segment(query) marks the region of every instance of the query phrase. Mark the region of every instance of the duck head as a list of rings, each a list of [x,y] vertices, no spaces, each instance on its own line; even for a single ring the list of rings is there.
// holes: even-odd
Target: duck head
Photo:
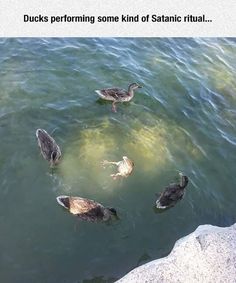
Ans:
[[[60,152],[56,151],[53,151],[51,154],[50,162],[52,166],[53,165],[54,165],[58,163],[60,159],[61,155]]]
[[[181,173],[180,174],[181,180],[180,181],[180,185],[183,189],[184,188],[187,186],[188,182],[189,181],[187,176],[186,176]]]
[[[108,221],[113,215],[117,220],[118,218],[117,213],[115,209],[111,207],[106,207],[104,208],[103,209],[103,215],[104,213],[103,217],[103,221]]]
[[[129,85],[128,90],[128,91],[132,91],[137,89],[138,88],[142,88],[142,86],[141,86],[136,83],[133,83]]]
[[[117,218],[117,213],[116,209],[111,207],[112,208],[107,208],[111,214],[112,215],[116,216]]]

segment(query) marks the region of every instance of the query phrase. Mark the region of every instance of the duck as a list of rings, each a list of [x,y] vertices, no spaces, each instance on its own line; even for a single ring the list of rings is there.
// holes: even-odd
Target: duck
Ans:
[[[63,206],[66,209],[72,214],[75,215],[81,219],[90,222],[108,221],[112,216],[113,214],[116,218],[117,217],[117,213],[115,209],[113,208],[105,207],[101,204],[93,200],[88,199],[80,197],[75,197],[71,196],[61,195],[56,198],[59,205]]]
[[[36,136],[41,153],[45,160],[49,161],[51,167],[57,165],[59,162],[62,154],[60,148],[57,144],[55,140],[48,134],[46,130],[42,129],[37,129],[36,132]]]
[[[119,177],[128,177],[133,171],[134,166],[134,162],[126,156],[122,156],[123,160],[117,162],[115,161],[109,161],[105,160],[101,162],[102,166],[104,166],[104,167],[109,164],[113,164],[117,166],[118,168],[118,172],[114,174],[109,175],[115,180]]]
[[[159,209],[165,209],[174,206],[178,201],[182,199],[185,193],[185,189],[188,183],[188,177],[180,173],[180,182],[178,185],[177,183],[171,184],[165,188],[163,192],[161,193],[160,193],[159,197],[156,202],[156,207]]]
[[[112,106],[112,110],[113,112],[117,112],[115,104],[119,102],[129,102],[134,96],[134,91],[139,88],[141,88],[143,87],[136,83],[133,83],[128,86],[128,90],[123,89],[119,88],[116,87],[103,89],[99,90],[95,90],[95,91],[99,96],[101,98],[105,100],[112,101],[113,101]]]

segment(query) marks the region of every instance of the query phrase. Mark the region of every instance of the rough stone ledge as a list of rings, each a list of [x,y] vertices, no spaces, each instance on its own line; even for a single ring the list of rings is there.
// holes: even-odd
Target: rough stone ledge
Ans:
[[[214,282],[231,283],[236,282],[236,223],[234,225],[225,228],[209,225],[201,225],[192,233],[181,239],[176,242],[174,247],[170,254],[166,257],[152,261],[148,263],[136,268],[115,283],[132,283],[171,282],[192,283],[199,282],[210,283]]]

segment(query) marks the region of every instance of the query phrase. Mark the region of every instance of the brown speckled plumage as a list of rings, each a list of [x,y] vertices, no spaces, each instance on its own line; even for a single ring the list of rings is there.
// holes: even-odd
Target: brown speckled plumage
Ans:
[[[106,221],[110,219],[111,215],[116,213],[115,209],[111,208],[107,208],[95,201],[88,199],[79,197],[65,196],[60,196],[58,197],[57,198],[57,202],[64,207],[69,210],[69,212],[79,217],[80,219],[92,222],[102,221]]]
[[[133,98],[134,94],[134,90],[138,89],[136,88],[141,88],[141,86],[136,83],[133,83],[129,85],[128,90],[126,90],[119,88],[113,87],[115,88],[108,88],[99,90],[95,90],[95,91],[102,99],[110,101],[113,101],[113,105],[112,109],[116,112],[116,110],[115,103],[120,102],[127,102],[131,100]]]
[[[51,165],[56,165],[59,161],[61,157],[61,152],[60,148],[52,137],[43,129],[37,129],[36,134],[37,139],[38,141],[38,145],[40,149],[41,153],[44,158],[45,159],[50,162]]]

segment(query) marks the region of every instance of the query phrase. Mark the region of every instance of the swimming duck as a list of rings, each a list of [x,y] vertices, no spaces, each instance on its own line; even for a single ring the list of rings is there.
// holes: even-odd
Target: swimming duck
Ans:
[[[38,141],[38,145],[40,148],[41,153],[45,160],[49,161],[49,162],[51,166],[56,165],[59,161],[61,157],[61,152],[60,148],[52,137],[43,129],[37,129],[36,132],[36,136]]]
[[[164,209],[175,205],[177,202],[183,198],[185,191],[185,187],[187,186],[188,182],[188,177],[184,175],[180,174],[181,179],[179,184],[173,183],[175,184],[171,184],[165,188],[165,189],[160,195],[157,201],[156,202],[156,207],[160,209]]]
[[[117,211],[113,208],[111,208],[105,207],[99,203],[85,198],[78,197],[74,197],[62,195],[57,197],[57,202],[71,213],[77,216],[81,219],[86,221],[95,222],[102,221],[106,221],[110,219],[112,215],[117,216]]]
[[[118,168],[118,173],[114,174],[111,174],[111,176],[114,180],[118,178],[119,177],[128,177],[132,173],[134,166],[134,162],[127,157],[128,156],[123,156],[123,160],[118,162],[110,161],[105,160],[100,163],[104,166],[108,164],[113,164],[117,166]]]
[[[141,86],[136,83],[129,84],[128,91],[120,88],[108,88],[99,90],[95,90],[95,91],[102,99],[106,100],[113,101],[112,105],[112,109],[115,113],[116,111],[116,107],[115,103],[122,102],[128,102],[133,98],[134,94],[134,90],[135,90],[138,88],[142,88],[142,86]]]

